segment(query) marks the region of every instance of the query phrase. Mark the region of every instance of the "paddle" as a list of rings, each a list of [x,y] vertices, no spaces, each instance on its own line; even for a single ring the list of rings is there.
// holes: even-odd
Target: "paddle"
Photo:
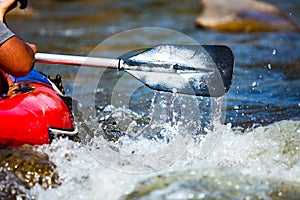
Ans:
[[[201,96],[212,96],[216,97],[224,95],[229,89],[231,84],[234,65],[234,58],[232,52],[228,47],[224,46],[209,45],[205,46],[195,45],[160,45],[155,47],[147,49],[141,52],[135,53],[130,52],[118,59],[79,56],[39,53],[36,54],[36,62],[52,64],[57,64],[72,65],[118,69],[119,70],[124,70],[139,80],[152,89],[162,91]]]

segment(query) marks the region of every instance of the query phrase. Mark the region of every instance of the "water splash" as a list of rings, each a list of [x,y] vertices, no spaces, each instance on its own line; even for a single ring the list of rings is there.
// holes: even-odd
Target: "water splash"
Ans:
[[[55,140],[51,145],[40,147],[49,154],[52,160],[57,166],[62,182],[59,188],[44,190],[36,187],[31,191],[40,199],[122,199],[134,191],[144,193],[141,185],[149,188],[144,198],[161,197],[188,197],[192,195],[199,197],[204,195],[211,198],[221,196],[236,198],[246,197],[251,199],[257,197],[264,199],[269,199],[273,198],[284,199],[288,197],[298,198],[300,180],[298,176],[300,169],[299,135],[300,123],[296,121],[284,121],[264,127],[259,127],[244,133],[232,130],[230,125],[220,125],[207,134],[222,134],[217,144],[207,156],[203,157],[199,151],[201,144],[195,143],[174,163],[167,168],[157,172],[135,174],[113,169],[98,162],[88,151],[98,151],[97,146],[89,146],[64,139]],[[144,141],[131,141],[131,143],[143,148],[148,141],[145,137]],[[159,179],[164,180],[164,187]],[[143,182],[147,182],[146,186]]]
[[[83,134],[81,138],[82,142],[90,148],[96,149],[89,153],[102,164],[108,167],[118,170],[135,173],[147,173],[164,169],[173,163],[189,149],[191,144],[195,142],[200,143],[208,131],[212,129],[214,123],[220,120],[222,111],[221,112],[222,98],[213,99],[186,95],[180,95],[175,93],[155,92],[153,97],[151,106],[148,115],[142,112],[141,113],[133,111],[124,107],[105,106],[98,110],[97,115],[91,120],[82,123],[88,130],[88,134]],[[201,151],[204,156],[214,145],[208,145]]]
[[[124,199],[132,197],[151,199],[163,198],[167,199],[178,198],[252,198],[269,199],[275,198],[282,199],[299,197],[300,171],[300,123],[296,121],[283,121],[273,124],[241,131],[237,129],[233,130],[231,124],[222,125],[219,120],[215,121],[216,116],[220,117],[221,107],[216,108],[214,104],[222,104],[222,100],[210,101],[204,98],[197,99],[188,99],[179,97],[173,94],[156,94],[151,109],[150,116],[155,115],[153,118],[124,108],[116,108],[112,106],[107,106],[98,111],[98,116],[91,117],[90,121],[83,121],[91,125],[92,135],[87,134],[84,141],[79,143],[65,139],[56,139],[52,144],[38,147],[38,149],[46,152],[57,167],[61,185],[56,188],[44,189],[38,185],[34,186],[27,194],[38,199]],[[194,110],[181,110],[191,106],[192,104],[196,100],[202,112],[195,112],[199,123],[195,123],[187,114]],[[115,138],[110,138],[108,133],[114,131],[121,133]],[[194,122],[188,125],[181,122]],[[219,114],[211,114],[212,107],[214,112]],[[205,120],[211,121],[203,124]],[[205,128],[201,129],[202,124]]]

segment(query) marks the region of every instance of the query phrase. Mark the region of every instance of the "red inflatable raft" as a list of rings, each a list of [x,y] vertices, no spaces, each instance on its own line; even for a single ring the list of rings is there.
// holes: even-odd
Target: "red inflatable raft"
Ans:
[[[0,97],[0,145],[6,145],[4,146],[12,145],[33,144],[39,145],[49,143],[54,135],[63,135],[72,137],[77,135],[77,131],[71,111],[63,99],[64,97],[59,94],[52,87],[42,83],[28,82],[22,82],[18,83],[15,83],[6,97]]]

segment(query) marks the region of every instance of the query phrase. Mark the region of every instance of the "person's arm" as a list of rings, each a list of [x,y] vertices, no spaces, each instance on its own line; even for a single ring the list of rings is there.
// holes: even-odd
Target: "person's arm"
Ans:
[[[4,71],[14,76],[19,77],[27,75],[31,70],[33,68],[34,62],[34,55],[35,53],[31,47],[26,43],[20,39],[15,36],[14,36],[10,38],[0,46],[0,68]]]
[[[0,2],[0,25],[4,31],[1,31],[0,34],[7,34],[7,38],[5,38],[1,41],[0,48],[0,68],[7,73],[17,77],[25,76],[30,72],[33,67],[34,63],[34,55],[37,51],[36,46],[25,42],[13,34],[8,34],[10,31],[7,27],[3,27],[5,22],[5,16],[7,12],[15,7],[17,3],[16,0],[5,0]]]

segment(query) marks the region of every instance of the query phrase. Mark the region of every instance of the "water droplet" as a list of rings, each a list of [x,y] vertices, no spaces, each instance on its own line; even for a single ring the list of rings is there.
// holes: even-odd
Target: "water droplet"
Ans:
[[[272,53],[274,56],[277,52],[276,49],[273,49]]]
[[[257,83],[255,81],[252,83],[252,87],[258,86],[257,85]]]
[[[271,64],[268,64],[268,69],[272,69],[272,68]]]
[[[200,193],[198,196],[199,199],[204,199],[206,196],[206,194],[204,193]]]

